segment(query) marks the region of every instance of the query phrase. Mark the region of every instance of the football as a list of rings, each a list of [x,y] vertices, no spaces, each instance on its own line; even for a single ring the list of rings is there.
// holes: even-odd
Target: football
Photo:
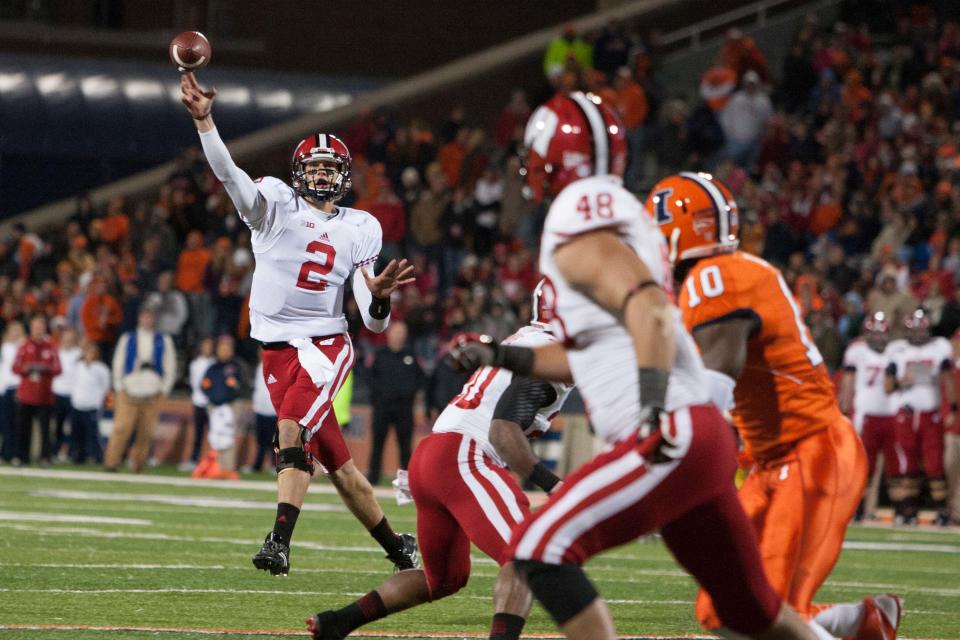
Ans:
[[[169,55],[171,60],[180,72],[199,70],[208,64],[212,54],[212,50],[209,41],[202,33],[195,31],[185,31],[173,38],[169,46]]]

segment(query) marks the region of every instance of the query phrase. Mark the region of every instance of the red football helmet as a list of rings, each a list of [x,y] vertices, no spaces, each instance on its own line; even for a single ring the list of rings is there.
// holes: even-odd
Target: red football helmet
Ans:
[[[904,324],[908,341],[915,345],[924,344],[930,336],[930,321],[924,309],[918,308],[911,314],[904,319]]]
[[[739,244],[738,236],[739,226],[738,207],[730,190],[721,182],[710,174],[702,173],[685,172],[662,179],[654,186],[647,198],[646,209],[655,219],[668,243],[670,261],[675,264],[685,260],[705,257],[735,251]]]
[[[596,95],[573,92],[569,94],[558,94],[536,109],[527,123],[524,138],[526,152],[525,173],[532,200],[539,202],[547,195],[554,196],[573,181],[595,175],[611,174],[623,176],[626,166],[627,147],[624,126],[618,115]]]
[[[547,278],[542,278],[538,283],[534,289],[532,297],[532,315],[531,324],[545,330],[552,331],[550,323],[556,318],[555,310],[555,299],[556,295],[553,285],[549,282]]]
[[[884,312],[878,311],[867,317],[864,322],[863,327],[864,331],[870,333],[887,333],[889,330],[889,323]]]
[[[322,201],[338,201],[352,186],[351,177],[352,159],[346,144],[335,136],[319,133],[302,140],[296,147],[291,162],[291,173],[292,187],[300,196]],[[336,164],[336,169],[313,167],[308,170],[307,165],[321,162]]]
[[[878,351],[882,351],[889,339],[889,331],[890,325],[885,313],[880,310],[868,316],[863,323],[864,337],[868,345]]]

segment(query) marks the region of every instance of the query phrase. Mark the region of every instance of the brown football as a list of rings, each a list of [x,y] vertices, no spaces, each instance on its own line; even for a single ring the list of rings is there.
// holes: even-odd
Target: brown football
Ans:
[[[188,71],[195,71],[202,68],[208,64],[212,54],[210,43],[202,33],[195,31],[185,31],[174,37],[169,46],[169,55],[171,60],[181,72]]]

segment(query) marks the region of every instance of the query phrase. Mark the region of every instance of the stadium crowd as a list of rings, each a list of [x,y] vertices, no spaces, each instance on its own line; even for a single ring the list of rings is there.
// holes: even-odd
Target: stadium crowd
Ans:
[[[656,83],[657,53],[655,36],[643,40],[626,25],[612,23],[597,34],[579,34],[570,26],[549,45],[542,66],[551,91],[589,89],[616,105],[626,125],[631,154],[625,185],[641,194],[660,177],[679,170],[710,170],[733,190],[740,209],[741,246],[781,267],[831,371],[839,368],[846,345],[858,336],[867,313],[884,310],[896,331],[918,304],[927,310],[936,335],[952,337],[960,327],[960,25],[919,3],[904,3],[893,32],[875,33],[865,24],[820,24],[813,14],[802,22],[778,70],[750,37],[731,29],[712,67],[704,71],[697,98],[684,100]],[[206,337],[228,335],[236,339],[239,358],[255,364],[258,345],[248,337],[247,301],[253,267],[250,234],[196,148],[190,148],[154,198],[132,201],[117,197],[104,204],[79,196],[75,212],[63,226],[44,231],[18,223],[0,243],[0,321],[4,325],[0,378],[3,461],[14,459],[12,418],[21,399],[13,366],[30,325],[39,317],[61,352],[96,353],[109,364],[119,339],[137,326],[141,308],[154,312],[157,333],[170,336],[178,357],[177,386],[187,386],[188,367]],[[437,367],[446,339],[460,331],[477,331],[502,339],[531,318],[529,294],[537,280],[535,259],[543,211],[524,198],[519,148],[533,93],[517,89],[493,122],[479,123],[461,106],[435,124],[418,117],[401,122],[383,113],[366,113],[340,133],[354,156],[353,191],[342,203],[371,212],[384,228],[381,261],[408,256],[417,267],[417,283],[402,290],[392,309],[409,328],[409,346],[427,375]],[[351,295],[344,308],[361,357],[370,366],[384,337],[364,329]],[[56,400],[54,442],[62,437],[63,400]],[[359,370],[360,394],[370,378]],[[56,398],[71,397],[62,384]]]

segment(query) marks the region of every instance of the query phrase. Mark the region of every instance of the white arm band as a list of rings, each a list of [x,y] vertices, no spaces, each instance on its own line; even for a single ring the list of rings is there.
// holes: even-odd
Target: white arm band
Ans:
[[[711,400],[718,408],[722,412],[730,410],[734,405],[733,394],[736,383],[734,379],[723,373],[709,369],[705,369],[708,391]]]
[[[359,267],[354,270],[352,285],[353,291],[356,302],[364,323],[367,328],[376,333],[381,333],[389,326],[391,315],[388,313],[386,317],[382,319],[373,318],[370,314],[370,306],[373,299],[372,293],[369,290],[360,268]]]
[[[267,211],[267,200],[250,177],[234,163],[225,144],[220,137],[216,128],[199,134],[204,153],[215,176],[222,183],[237,209],[240,213],[252,227],[257,227]]]

